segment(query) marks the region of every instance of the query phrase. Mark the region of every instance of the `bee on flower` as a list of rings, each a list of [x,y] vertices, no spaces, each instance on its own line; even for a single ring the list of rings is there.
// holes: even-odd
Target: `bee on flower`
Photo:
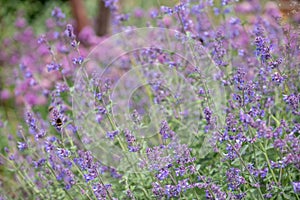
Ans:
[[[58,109],[53,106],[50,106],[48,110],[49,112],[49,117],[51,121],[51,125],[55,127],[57,131],[61,131],[63,125],[64,119],[63,115],[60,113]]]

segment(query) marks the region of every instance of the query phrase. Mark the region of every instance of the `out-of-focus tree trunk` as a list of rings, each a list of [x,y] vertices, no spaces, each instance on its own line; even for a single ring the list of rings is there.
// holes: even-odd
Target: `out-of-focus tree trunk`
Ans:
[[[72,11],[74,17],[76,21],[76,32],[78,33],[85,27],[90,25],[90,20],[89,22],[88,17],[86,12],[86,8],[85,8],[83,0],[70,0]]]
[[[103,0],[99,0],[98,7],[98,12],[95,23],[95,31],[98,36],[102,36],[108,34],[109,34],[110,30],[110,25],[109,27],[110,21],[110,9],[105,7],[105,4]]]
[[[300,11],[300,0],[279,0],[279,7],[285,18],[290,18],[294,16],[292,15],[294,15]]]

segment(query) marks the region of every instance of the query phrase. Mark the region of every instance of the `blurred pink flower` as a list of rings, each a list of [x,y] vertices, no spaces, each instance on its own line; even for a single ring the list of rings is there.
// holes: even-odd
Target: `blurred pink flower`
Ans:
[[[9,90],[5,89],[1,91],[0,94],[0,99],[2,100],[6,100],[10,98],[11,96],[11,94]]]

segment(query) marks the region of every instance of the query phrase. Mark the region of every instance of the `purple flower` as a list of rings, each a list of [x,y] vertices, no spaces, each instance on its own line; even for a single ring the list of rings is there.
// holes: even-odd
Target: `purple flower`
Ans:
[[[210,187],[213,194],[211,194],[209,190],[206,190],[206,198],[210,200],[218,199],[219,200],[223,200],[227,199],[226,197],[226,193],[222,191],[220,187],[218,185],[214,184],[210,184]]]
[[[57,131],[61,131],[63,123],[65,119],[62,113],[64,111],[62,110],[58,111],[58,109],[57,108],[53,108],[51,111],[51,125],[53,125],[56,129]]]
[[[131,199],[135,199],[132,191],[131,190],[127,190],[126,192],[126,196]]]
[[[10,155],[9,158],[9,160],[14,161],[15,160],[15,156],[14,155]]]
[[[222,0],[221,2],[222,6],[228,5],[231,1],[232,0]]]
[[[142,18],[144,13],[143,9],[137,8],[134,10],[134,17],[137,18]]]
[[[177,189],[180,193],[183,189],[184,192],[188,189],[192,187],[188,182],[189,179],[186,179],[178,181]]]
[[[53,62],[51,63],[50,63],[46,65],[48,72],[55,71],[59,71],[61,69],[62,65],[60,64],[58,64],[54,62]]]
[[[118,0],[103,0],[104,4],[105,2],[105,7],[110,9],[112,12],[117,11],[118,7],[117,6]]]
[[[60,93],[69,91],[69,90],[68,86],[64,83],[57,83],[55,86],[55,92],[57,96],[60,96]]]
[[[17,142],[18,144],[18,149],[21,151],[23,151],[28,148],[28,145],[26,143],[22,142]]]
[[[265,178],[267,175],[269,169],[266,167],[264,169],[260,170],[260,176],[261,178]]]
[[[172,15],[173,14],[173,10],[169,7],[165,6],[161,6],[161,11],[165,14]]]
[[[211,108],[206,107],[204,110],[205,120],[206,118],[207,124],[211,124],[212,112],[210,109]]]
[[[153,194],[157,197],[163,197],[164,193],[164,189],[161,187],[159,183],[155,182],[153,183],[152,184],[152,190]]]
[[[189,173],[192,174],[196,174],[197,171],[195,166],[193,165],[189,165],[191,166],[188,166]]]
[[[25,115],[27,125],[29,126],[30,133],[35,135],[39,131],[36,120],[33,115],[32,113],[28,112],[27,111]]]
[[[251,174],[257,177],[259,173],[259,171],[255,169],[255,168],[252,163],[249,163],[247,166],[247,168]]]
[[[280,59],[276,59],[275,61],[270,62],[270,68],[273,69],[278,68],[278,66],[282,63],[283,59],[282,58],[278,58]]]
[[[279,85],[285,80],[285,76],[280,75],[278,72],[275,72],[272,76],[272,81],[276,83],[278,85]]]
[[[263,34],[261,33],[256,34],[258,35],[255,39],[256,51],[256,55],[261,57],[262,62],[264,62],[268,61],[271,57],[270,51],[270,47],[267,44],[267,42],[264,37],[260,34]]]
[[[116,169],[112,167],[109,168],[109,169],[111,177],[115,178],[116,179],[121,179],[122,177],[122,175],[118,173]]]
[[[134,110],[131,115],[131,117],[134,123],[136,124],[140,124],[141,120],[141,117],[137,110]]]
[[[292,107],[293,114],[295,114],[299,113],[298,108],[299,108],[300,98],[300,94],[292,94],[288,95],[284,95],[283,97],[283,100],[288,104],[291,109]]]
[[[275,148],[277,148],[281,150],[281,152],[286,145],[286,142],[284,140],[280,139],[276,139],[273,144]]]
[[[30,71],[26,71],[25,73],[25,77],[28,78],[32,78],[33,75],[32,74]]]
[[[78,153],[78,157],[74,158],[74,162],[80,167],[80,169],[84,170],[91,169],[95,166],[94,160],[92,159],[94,159],[90,151],[85,151],[79,150]]]
[[[96,119],[95,119],[97,123],[101,123],[102,119],[103,121],[103,116],[99,114],[96,114]]]
[[[100,101],[102,100],[102,95],[104,95],[100,92],[96,93],[95,94],[95,98]]]
[[[225,66],[228,64],[223,60],[224,56],[225,58],[226,50],[223,43],[224,37],[222,31],[218,31],[216,34],[215,41],[213,45],[213,48],[212,55],[215,62],[218,66]]]
[[[237,153],[236,152],[232,146],[233,145],[227,144],[226,150],[227,150],[226,158],[230,160],[233,160],[238,157]]]
[[[174,159],[176,159],[176,163],[180,165],[183,165],[194,162],[195,160],[195,158],[193,157],[191,157],[191,149],[185,144],[181,144],[183,145],[176,145],[172,148],[174,148]]]
[[[166,120],[164,120],[161,124],[160,130],[160,134],[162,135],[164,140],[168,139],[169,138],[173,138],[175,136],[175,132],[171,130]]]
[[[239,175],[240,174],[240,170],[236,168],[230,168],[226,173],[226,175],[228,183],[228,188],[231,190],[235,190],[239,188],[240,186],[241,185],[246,183],[246,182],[245,178]]]
[[[187,5],[185,3],[181,3],[177,5],[174,7],[174,12],[178,12],[183,11],[185,10]]]
[[[74,65],[81,65],[83,63],[84,59],[81,55],[80,57],[76,58],[73,58],[72,61]]]
[[[177,190],[177,186],[173,185],[166,185],[165,188],[165,196],[166,194],[168,198],[175,197],[179,196],[179,191]]]
[[[22,28],[26,27],[27,23],[25,19],[20,17],[19,16],[16,20],[15,25],[16,27],[21,29]]]
[[[161,181],[162,180],[166,179],[169,175],[169,170],[167,168],[163,168],[159,170],[158,174],[156,174],[156,178]]]
[[[300,193],[300,182],[292,182],[294,192],[296,193]]]
[[[40,161],[34,162],[34,167],[37,168],[38,168],[42,166],[46,163],[46,159],[42,158],[43,159],[38,160]]]
[[[9,153],[10,152],[8,147],[4,147],[4,151],[7,153]]]
[[[266,195],[265,193],[263,197],[266,199],[270,199],[274,196],[270,193],[267,193]]]
[[[131,152],[136,152],[140,150],[140,146],[132,146],[128,145],[128,150]]]
[[[57,148],[56,155],[57,153],[58,157],[63,158],[69,157],[70,155],[70,151],[66,149],[61,148]]]
[[[60,8],[56,7],[55,9],[54,7],[54,11],[53,9],[51,14],[52,16],[53,17],[57,20],[64,19],[65,18],[65,14],[62,12]]]
[[[226,130],[229,131],[236,132],[236,129],[237,121],[232,113],[229,113],[226,119]]]
[[[47,153],[50,153],[53,149],[54,151],[54,146],[51,142],[47,141],[46,140],[44,148]]]
[[[233,196],[234,194],[233,199],[240,200],[244,199],[245,196],[246,198],[246,193],[244,192],[245,193],[233,194]]]
[[[107,138],[111,139],[112,140],[113,140],[115,136],[119,134],[119,131],[118,130],[114,130],[116,131],[107,132],[106,136],[107,134]]]
[[[153,19],[158,17],[159,13],[157,9],[154,9],[150,11],[150,17],[153,18]]]
[[[115,19],[116,23],[127,21],[129,20],[130,15],[128,14],[119,14],[115,16]]]
[[[72,40],[74,40],[76,36],[75,37],[73,26],[71,24],[67,24],[66,27],[66,29],[64,33],[64,36]]]
[[[85,177],[86,182],[88,182],[95,179],[98,175],[98,172],[97,171],[94,167],[88,170],[88,174],[84,174],[84,179]]]
[[[46,133],[47,132],[43,129],[39,129],[41,130],[35,134],[35,139],[37,139],[37,140],[42,138],[45,137]]]
[[[176,176],[182,176],[186,173],[186,169],[185,166],[180,166],[180,167],[175,169]]]

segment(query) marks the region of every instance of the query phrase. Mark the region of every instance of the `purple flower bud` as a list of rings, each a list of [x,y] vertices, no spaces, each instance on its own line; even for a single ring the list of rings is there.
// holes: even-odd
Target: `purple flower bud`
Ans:
[[[158,14],[159,16],[158,10],[154,9],[150,11],[150,17],[153,19],[158,17]]]
[[[94,193],[98,200],[99,199],[106,199],[107,195],[107,189],[108,191],[111,187],[111,184],[108,184],[104,185],[101,183],[96,183],[95,185],[94,183],[92,188]]]
[[[300,182],[292,182],[294,192],[296,193],[300,193]]]
[[[100,92],[96,93],[95,94],[95,98],[97,98],[100,102],[102,99],[102,93]]]
[[[57,7],[53,9],[51,13],[52,17],[54,17],[57,21],[65,18],[65,14],[62,12],[60,8]]]
[[[169,170],[167,168],[163,168],[159,170],[158,174],[156,174],[156,178],[159,180],[163,180],[167,178],[169,175]]]
[[[186,169],[185,166],[180,166],[180,167],[175,169],[176,176],[182,176],[186,173]]]
[[[28,148],[27,144],[23,142],[17,142],[18,146],[18,149],[21,151],[23,151]]]
[[[83,63],[84,59],[81,55],[80,57],[76,58],[73,58],[72,61],[74,65],[81,65]]]
[[[171,130],[166,120],[164,120],[161,124],[160,130],[160,134],[162,135],[164,140],[168,139],[169,138],[173,138],[175,136],[175,132]]]
[[[280,75],[278,72],[275,72],[272,76],[272,81],[276,83],[278,85],[280,85],[285,79],[285,77]]]
[[[173,10],[169,7],[165,6],[161,6],[161,11],[165,14],[172,15],[173,14]]]
[[[53,62],[51,63],[46,65],[48,72],[53,71],[57,71],[61,69],[62,65],[60,64],[58,64]]]
[[[96,169],[90,169],[88,174],[84,174],[84,179],[85,177],[86,182],[88,182],[95,179],[98,175],[98,173]]]
[[[113,140],[115,136],[119,134],[119,131],[117,130],[111,132],[107,132],[107,138],[108,138],[112,140]]]
[[[105,7],[110,9],[112,12],[117,11],[118,7],[117,6],[118,0],[103,0],[105,4]]]
[[[9,153],[10,152],[8,147],[4,147],[4,151],[7,153]]]
[[[34,162],[35,169],[36,168],[38,168],[42,166],[46,163],[46,159],[43,158],[41,159],[37,162]]]
[[[20,66],[19,67],[21,71],[23,71],[28,67],[22,63],[18,65]]]
[[[9,158],[9,160],[13,161],[14,159],[15,161],[15,156],[14,155],[10,155]]]
[[[239,169],[235,168],[231,168],[226,172],[227,182],[228,180],[228,185],[229,189],[234,190],[238,189],[240,186],[241,185],[246,183],[245,177],[244,179],[243,177],[239,175],[240,171]]]
[[[73,26],[71,24],[67,24],[66,27],[66,29],[64,33],[64,36],[72,40],[74,40],[76,36],[75,37]]]
[[[128,148],[129,152],[136,152],[140,150],[140,146],[132,146],[128,145]]]
[[[56,155],[57,153],[58,157],[63,158],[71,156],[70,155],[70,151],[62,148],[57,148]]]

